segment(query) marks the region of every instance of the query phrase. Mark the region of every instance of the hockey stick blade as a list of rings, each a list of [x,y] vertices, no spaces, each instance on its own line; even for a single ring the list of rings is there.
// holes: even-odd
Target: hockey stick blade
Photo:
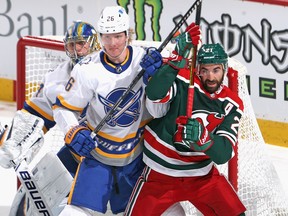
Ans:
[[[91,138],[95,139],[96,134],[99,132],[106,122],[112,116],[115,111],[123,101],[128,95],[133,88],[142,77],[144,75],[145,71],[143,68],[132,81],[131,83],[124,92],[123,94],[114,105],[106,114],[104,117],[96,127],[91,134]],[[184,23],[198,6],[201,4],[202,0],[196,0],[181,19],[175,26],[168,36],[166,38],[162,43],[157,50],[160,52],[164,49],[171,40],[175,34],[181,27]],[[95,150],[92,150],[90,153],[94,158],[96,154]]]

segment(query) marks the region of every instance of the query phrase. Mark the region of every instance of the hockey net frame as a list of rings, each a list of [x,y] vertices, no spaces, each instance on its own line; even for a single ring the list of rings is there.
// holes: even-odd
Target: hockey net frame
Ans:
[[[239,132],[238,149],[233,159],[229,161],[228,165],[219,166],[220,171],[227,176],[229,180],[234,187],[247,209],[246,215],[252,216],[257,215],[266,216],[275,215],[280,216],[288,215],[288,204],[286,196],[282,189],[281,183],[275,169],[266,152],[265,143],[258,125],[251,102],[246,82],[246,77],[247,71],[246,67],[235,59],[229,58],[228,65],[239,72],[237,73],[228,73],[227,85],[240,96],[244,103],[244,114],[240,122]],[[49,36],[39,37],[27,36],[19,39],[17,46],[17,71],[16,94],[17,109],[21,109],[25,100],[32,96],[48,69],[68,59],[64,51],[63,36]],[[45,141],[44,148],[48,151],[52,151],[56,153],[63,144],[63,134],[56,126],[49,131],[45,136]],[[182,202],[187,215],[201,215],[189,202]],[[134,45],[150,47],[153,46],[158,47],[161,42],[141,41],[132,41]],[[169,54],[174,47],[169,44],[161,53],[165,55]]]

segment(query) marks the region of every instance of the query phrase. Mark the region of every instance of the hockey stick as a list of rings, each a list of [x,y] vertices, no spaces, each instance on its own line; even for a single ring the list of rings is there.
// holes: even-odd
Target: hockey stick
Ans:
[[[91,138],[95,139],[96,134],[99,132],[106,122],[112,116],[115,111],[123,101],[128,95],[133,88],[142,77],[144,75],[145,71],[143,68],[132,81],[131,83],[124,92],[123,94],[114,105],[106,114],[100,122],[96,127],[91,134]],[[171,40],[173,37],[192,13],[199,5],[201,5],[202,0],[196,0],[193,4],[188,10],[182,18],[176,25],[170,33],[162,43],[157,50],[161,52]],[[90,152],[93,157],[94,157],[95,153],[95,149]]]
[[[192,116],[192,112],[194,100],[194,72],[196,65],[197,50],[197,46],[196,46],[191,49],[191,53],[193,53],[192,59],[192,63],[190,67],[190,80],[188,90],[187,101],[186,114],[189,118],[190,117]],[[201,1],[198,6],[196,11],[195,24],[198,25],[200,24],[201,11],[202,1]]]

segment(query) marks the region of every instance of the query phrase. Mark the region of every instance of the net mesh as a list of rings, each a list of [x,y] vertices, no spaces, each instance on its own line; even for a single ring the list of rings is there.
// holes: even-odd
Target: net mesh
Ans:
[[[246,80],[247,69],[241,63],[235,60],[231,59],[230,65],[235,67],[240,72],[238,80],[238,89],[240,98],[244,101],[244,114],[240,122],[239,133],[238,156],[238,193],[240,197],[247,209],[247,215],[256,216],[266,216],[271,215],[284,216],[288,216],[288,208],[287,195],[283,192],[280,180],[272,163],[268,156],[266,145],[257,122],[248,91]]]

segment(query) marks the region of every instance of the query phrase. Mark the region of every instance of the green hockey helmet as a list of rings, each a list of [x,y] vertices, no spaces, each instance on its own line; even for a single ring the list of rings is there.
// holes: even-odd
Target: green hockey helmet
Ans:
[[[197,55],[197,59],[198,65],[203,64],[223,64],[223,67],[226,72],[227,70],[228,60],[228,56],[223,47],[218,43],[214,44],[203,44],[199,50]]]

